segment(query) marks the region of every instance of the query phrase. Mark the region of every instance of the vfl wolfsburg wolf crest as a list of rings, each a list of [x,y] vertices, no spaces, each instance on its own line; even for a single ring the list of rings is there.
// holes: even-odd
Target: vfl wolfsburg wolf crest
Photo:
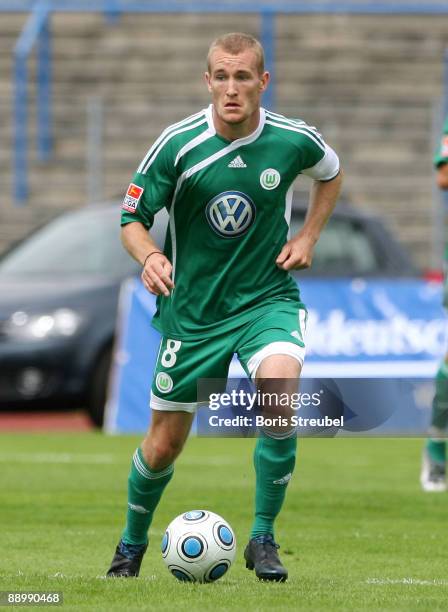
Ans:
[[[267,190],[271,190],[276,188],[280,184],[281,178],[279,173],[276,169],[269,168],[264,170],[260,176],[260,183],[263,188]]]
[[[249,228],[255,220],[256,210],[255,206],[250,197],[241,192],[236,191],[232,192],[228,191],[215,196],[206,206],[206,216],[209,223],[213,230],[222,237],[235,237],[240,236],[247,232]]]

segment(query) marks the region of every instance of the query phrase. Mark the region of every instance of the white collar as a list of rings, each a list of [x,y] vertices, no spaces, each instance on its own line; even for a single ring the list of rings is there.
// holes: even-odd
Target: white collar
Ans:
[[[246,139],[252,142],[257,139],[260,135],[265,125],[266,115],[264,107],[260,107],[260,114],[259,123],[256,129],[250,134],[242,138],[232,141],[232,143],[245,144]],[[208,131],[212,133],[212,134],[216,134],[216,129],[214,125],[213,116],[213,104],[211,104],[205,109],[208,126]]]

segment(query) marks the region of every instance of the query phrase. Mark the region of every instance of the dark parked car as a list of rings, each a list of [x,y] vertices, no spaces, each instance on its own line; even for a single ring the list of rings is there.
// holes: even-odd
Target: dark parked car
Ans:
[[[0,259],[0,407],[9,409],[24,406],[48,407],[52,404],[58,406],[85,405],[94,423],[98,426],[102,423],[107,381],[113,346],[119,290],[122,280],[139,272],[139,266],[124,252],[119,239],[119,204],[91,207],[61,215],[13,248]],[[317,247],[312,269],[297,273],[298,277],[305,275],[322,276],[361,276],[365,277],[414,276],[416,271],[409,258],[377,218],[346,207],[340,206],[331,218]],[[163,245],[167,214],[158,215],[152,232],[159,244]],[[292,232],[296,231],[304,219],[305,207],[295,205],[292,216]]]
[[[122,280],[138,271],[137,265],[124,253],[119,240],[119,210],[116,206],[92,207],[62,215],[31,235],[3,256],[0,262],[0,405],[3,409],[23,405],[47,407],[51,404],[62,406],[85,404],[94,422],[101,424],[107,379],[111,358],[119,289]]]
[[[315,248],[312,266],[309,270],[294,273],[300,282],[300,276],[337,277],[350,277],[357,276],[369,278],[376,277],[414,277],[418,275],[418,270],[403,247],[398,242],[388,230],[381,219],[369,213],[366,213],[347,205],[338,205],[323,232]],[[303,223],[306,211],[306,205],[297,203],[293,209],[291,219],[291,235],[295,233]]]

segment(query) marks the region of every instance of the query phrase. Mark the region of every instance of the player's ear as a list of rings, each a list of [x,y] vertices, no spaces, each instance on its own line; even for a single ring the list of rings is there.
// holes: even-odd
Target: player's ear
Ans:
[[[210,80],[211,82],[211,77],[209,73],[207,72],[205,72],[204,75],[204,80],[207,86],[209,92],[211,92],[211,85]]]
[[[260,92],[261,92],[265,91],[269,83],[270,79],[270,73],[266,71],[261,75],[260,82]]]

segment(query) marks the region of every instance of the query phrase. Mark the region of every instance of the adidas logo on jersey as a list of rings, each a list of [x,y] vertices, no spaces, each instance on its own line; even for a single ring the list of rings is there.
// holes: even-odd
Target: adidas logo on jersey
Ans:
[[[240,155],[239,155],[231,161],[228,165],[229,168],[246,168],[247,166],[244,162]]]

